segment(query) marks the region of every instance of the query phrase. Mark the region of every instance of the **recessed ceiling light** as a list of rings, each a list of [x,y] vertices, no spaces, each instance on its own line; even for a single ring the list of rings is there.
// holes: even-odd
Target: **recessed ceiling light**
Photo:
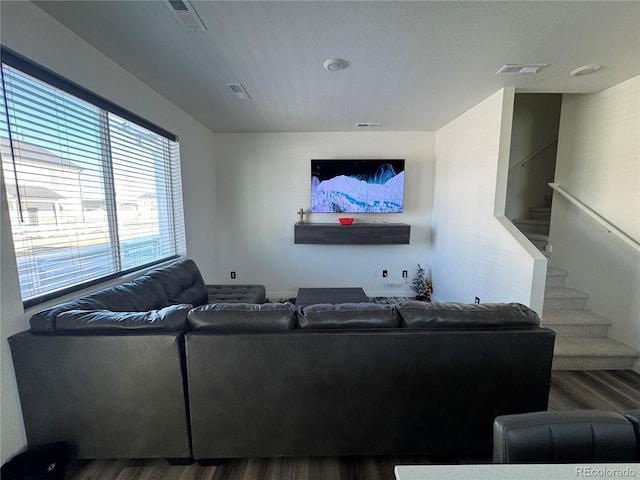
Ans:
[[[546,67],[550,64],[506,64],[496,72],[496,75],[502,75],[507,74],[511,75],[526,74],[536,74]]]
[[[577,68],[571,71],[570,74],[572,76],[581,76],[590,74],[594,73],[599,70],[602,66],[595,64],[591,64],[589,65],[585,65]]]
[[[330,58],[325,61],[323,65],[325,69],[331,72],[333,72],[341,70],[347,67],[347,63],[345,60],[338,58]]]

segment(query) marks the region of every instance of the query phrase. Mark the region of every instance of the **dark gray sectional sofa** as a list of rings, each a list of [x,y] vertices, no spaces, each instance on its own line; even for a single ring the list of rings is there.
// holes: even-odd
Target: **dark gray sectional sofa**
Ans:
[[[291,303],[264,303],[264,287],[247,286],[258,301],[234,303],[212,299],[194,263],[187,260],[145,275],[131,285],[117,286],[33,316],[30,330],[9,338],[12,351],[29,445],[64,440],[75,444],[80,458],[131,458],[208,459],[271,456],[487,454],[492,454],[492,420],[497,416],[547,409],[554,333],[540,326],[536,313],[520,304],[467,305],[408,302],[399,305],[357,304],[319,304],[297,309]]]

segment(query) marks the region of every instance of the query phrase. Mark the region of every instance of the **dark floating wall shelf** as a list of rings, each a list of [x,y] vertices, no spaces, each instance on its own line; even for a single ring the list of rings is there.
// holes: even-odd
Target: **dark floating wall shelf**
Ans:
[[[294,244],[350,244],[354,245],[401,244],[410,244],[410,225],[398,223],[376,224],[358,223],[347,225],[321,223],[294,224]]]

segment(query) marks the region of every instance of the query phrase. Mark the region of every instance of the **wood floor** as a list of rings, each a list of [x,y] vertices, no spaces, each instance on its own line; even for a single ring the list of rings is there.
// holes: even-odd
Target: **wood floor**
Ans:
[[[77,461],[68,470],[66,480],[394,480],[393,468],[398,464],[463,463],[489,463],[491,458],[378,457],[325,457],[319,458],[291,458],[245,459],[233,460],[219,466],[200,466],[196,463],[185,466],[171,466],[164,460],[107,460]],[[619,412],[640,407],[640,375],[630,371],[553,371],[549,404],[549,410],[563,410],[588,408],[609,410]]]

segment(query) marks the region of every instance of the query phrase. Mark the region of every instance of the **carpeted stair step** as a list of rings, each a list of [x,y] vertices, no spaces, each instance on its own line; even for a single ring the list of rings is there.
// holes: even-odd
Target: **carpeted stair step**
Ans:
[[[640,352],[628,346],[609,338],[589,338],[562,336],[556,336],[555,343],[553,365],[553,370],[632,370]]]
[[[540,219],[549,221],[551,216],[551,207],[530,207],[529,210],[529,218],[534,219]]]
[[[554,330],[558,336],[586,337],[590,338],[607,337],[608,329],[612,322],[610,319],[585,310],[544,310],[542,317],[542,325]]]
[[[540,251],[545,251],[546,247],[549,242],[549,235],[537,233],[529,232],[522,232]]]
[[[514,219],[512,222],[516,227],[524,233],[525,232],[536,233],[548,235],[549,233],[549,220],[524,218],[522,219]]]
[[[563,286],[569,273],[564,270],[558,268],[552,267],[547,267],[546,284],[548,286]]]
[[[545,288],[544,303],[544,310],[569,309],[580,310],[585,308],[586,302],[589,296],[585,292],[564,286],[551,286],[547,285]]]

